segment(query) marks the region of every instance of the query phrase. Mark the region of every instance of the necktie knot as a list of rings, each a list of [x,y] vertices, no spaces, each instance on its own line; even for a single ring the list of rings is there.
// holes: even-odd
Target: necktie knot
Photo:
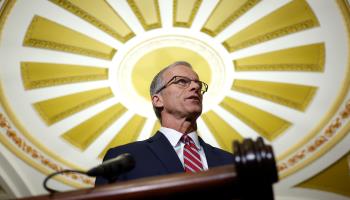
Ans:
[[[186,135],[183,135],[181,139],[181,140],[185,145],[189,145],[189,147],[196,149],[194,150],[199,150],[190,136]]]
[[[187,135],[183,135],[181,139],[181,141],[185,144],[190,144],[190,140],[193,140]]]

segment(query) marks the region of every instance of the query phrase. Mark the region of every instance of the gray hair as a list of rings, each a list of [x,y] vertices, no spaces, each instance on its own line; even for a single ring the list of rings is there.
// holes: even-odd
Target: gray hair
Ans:
[[[186,66],[192,69],[192,65],[189,63],[185,61],[177,61],[169,65],[156,74],[151,83],[150,88],[150,94],[151,98],[153,97],[160,88],[164,86],[163,75],[168,69],[181,65]],[[158,108],[154,106],[153,107],[154,111],[157,117],[160,121],[161,123],[161,114],[162,108]]]

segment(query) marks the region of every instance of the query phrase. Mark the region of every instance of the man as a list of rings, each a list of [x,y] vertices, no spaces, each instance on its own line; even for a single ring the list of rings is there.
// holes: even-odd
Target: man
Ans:
[[[128,172],[119,176],[118,181],[173,173],[188,172],[197,172],[206,170],[213,167],[233,163],[233,154],[211,146],[203,141],[197,134],[197,126],[196,121],[202,111],[202,106],[203,94],[208,90],[208,85],[200,81],[198,75],[193,70],[191,64],[181,61],[172,64],[160,71],[154,78],[150,87],[150,94],[154,110],[161,124],[160,130],[152,137],[144,141],[135,142],[110,149],[106,154],[104,161],[115,157],[123,153],[130,153],[135,159],[136,164],[135,168]],[[98,185],[109,182],[105,179],[98,176],[95,184]]]

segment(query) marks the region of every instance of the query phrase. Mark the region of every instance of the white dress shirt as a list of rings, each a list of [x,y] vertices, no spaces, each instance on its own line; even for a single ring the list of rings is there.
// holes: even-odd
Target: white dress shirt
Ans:
[[[164,127],[161,127],[159,131],[166,137],[173,147],[184,167],[184,158],[183,154],[184,146],[185,144],[180,140],[183,134],[173,129],[168,128]],[[203,147],[201,146],[199,142],[197,133],[195,131],[187,134],[192,139],[196,146],[199,150],[198,152],[201,158],[202,164],[203,164],[203,168],[204,170],[208,170],[208,166],[207,161]]]

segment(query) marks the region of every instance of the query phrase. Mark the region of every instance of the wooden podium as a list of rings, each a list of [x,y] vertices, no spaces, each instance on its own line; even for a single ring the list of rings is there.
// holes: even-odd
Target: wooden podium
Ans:
[[[208,171],[193,174],[181,173],[140,179],[116,183],[108,185],[87,189],[52,194],[26,198],[26,200],[47,200],[51,199],[78,200],[95,200],[100,199],[109,200],[113,199],[117,200],[132,199],[188,199],[192,198],[197,199],[199,198],[220,200],[223,199],[274,199],[272,184],[278,181],[277,171],[274,156],[271,146],[264,144],[262,139],[258,138],[255,142],[250,139],[245,139],[242,144],[234,141],[234,164],[213,168]]]

